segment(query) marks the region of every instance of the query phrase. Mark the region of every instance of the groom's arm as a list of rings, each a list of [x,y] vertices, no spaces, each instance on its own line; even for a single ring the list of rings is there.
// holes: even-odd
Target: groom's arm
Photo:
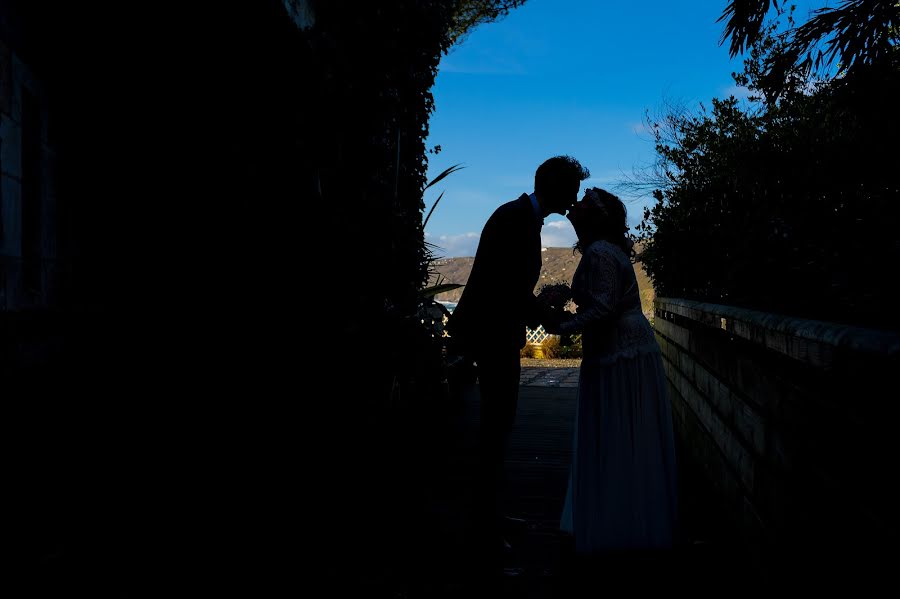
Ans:
[[[508,212],[504,214],[495,214],[488,222],[482,232],[482,238],[480,242],[481,257],[487,276],[485,281],[490,299],[515,310],[529,322],[539,317],[538,303],[533,293],[534,284],[531,279],[528,267],[527,253],[529,248],[527,231],[513,214]]]
[[[508,259],[512,272],[509,284],[511,289],[515,291],[515,299],[522,318],[528,327],[533,329],[542,324],[548,315],[545,309],[534,294],[534,289],[540,275],[540,265],[535,272],[533,251],[535,241],[532,236],[533,232],[528,225],[532,223],[519,221],[511,224],[505,246],[509,249],[511,254]],[[537,262],[541,261],[538,255]],[[539,251],[540,241],[537,245]]]

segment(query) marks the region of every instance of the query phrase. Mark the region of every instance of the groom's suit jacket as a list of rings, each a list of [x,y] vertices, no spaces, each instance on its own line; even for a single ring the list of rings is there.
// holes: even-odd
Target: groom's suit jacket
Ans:
[[[541,252],[541,221],[535,213],[528,195],[524,194],[517,199],[502,205],[491,216],[483,229],[470,276],[459,301],[448,323],[448,330],[455,344],[468,353],[501,350],[517,351],[525,345],[525,326],[537,326],[540,319],[538,305],[533,290],[539,278],[542,263]]]

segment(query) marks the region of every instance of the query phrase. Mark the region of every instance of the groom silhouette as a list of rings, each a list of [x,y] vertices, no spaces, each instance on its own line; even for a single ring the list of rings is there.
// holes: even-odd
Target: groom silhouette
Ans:
[[[515,418],[520,374],[520,349],[525,346],[525,326],[534,327],[547,319],[533,293],[541,272],[541,229],[544,217],[552,213],[564,214],[577,199],[580,183],[591,175],[577,160],[568,156],[555,156],[541,164],[535,174],[534,193],[526,194],[497,208],[483,228],[471,273],[462,295],[448,322],[447,328],[457,352],[476,363],[481,399],[481,422],[479,434],[479,469],[477,474],[474,513],[476,526],[491,559],[501,554],[506,542],[502,535],[515,520],[503,516],[500,509],[504,455],[509,434]]]

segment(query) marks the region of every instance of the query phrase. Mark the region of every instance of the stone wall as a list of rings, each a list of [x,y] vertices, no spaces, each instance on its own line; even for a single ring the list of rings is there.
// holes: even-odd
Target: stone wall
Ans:
[[[0,38],[0,311],[50,307],[53,303],[58,285],[56,207],[54,161],[55,155],[48,138],[47,95],[41,82],[11,47]]]
[[[722,510],[721,528],[731,530],[765,574],[812,574],[832,565],[849,574],[891,555],[882,548],[897,541],[898,522],[893,481],[898,453],[895,442],[898,411],[896,374],[900,355],[900,335],[679,299],[657,298],[654,322],[668,375],[682,458],[701,471]]]

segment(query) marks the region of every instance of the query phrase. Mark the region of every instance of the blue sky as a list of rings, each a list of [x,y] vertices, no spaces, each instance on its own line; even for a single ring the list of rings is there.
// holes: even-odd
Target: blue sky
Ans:
[[[574,156],[593,173],[587,184],[606,188],[636,168],[652,163],[655,155],[651,136],[643,128],[644,113],[661,114],[665,102],[677,102],[692,109],[714,97],[741,96],[730,75],[742,67],[741,58],[729,59],[727,46],[718,44],[723,28],[717,21],[727,0],[613,2],[600,0],[530,0],[500,22],[483,25],[442,59],[434,91],[436,109],[431,118],[427,147],[442,146],[440,154],[430,156],[429,171],[431,178],[452,164],[463,163],[466,167],[425,192],[426,212],[442,190],[444,194],[426,229],[426,240],[439,246],[439,256],[473,256],[481,229],[495,207],[533,189],[533,172],[544,159],[561,153]],[[576,240],[568,221],[555,214],[544,221],[543,240],[546,247],[570,246]],[[626,198],[631,224],[638,222],[649,197]],[[798,1],[798,15],[810,4]]]

